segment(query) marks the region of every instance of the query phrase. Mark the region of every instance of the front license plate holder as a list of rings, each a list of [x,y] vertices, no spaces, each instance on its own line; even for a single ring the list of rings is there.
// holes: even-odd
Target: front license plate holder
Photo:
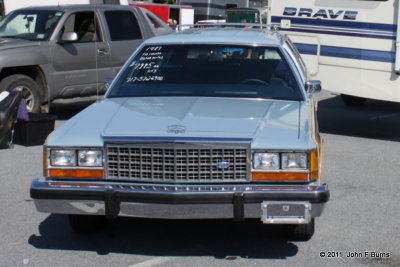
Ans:
[[[311,220],[311,204],[307,202],[282,202],[266,201],[261,202],[261,210],[262,212],[261,219],[264,224],[308,224]]]

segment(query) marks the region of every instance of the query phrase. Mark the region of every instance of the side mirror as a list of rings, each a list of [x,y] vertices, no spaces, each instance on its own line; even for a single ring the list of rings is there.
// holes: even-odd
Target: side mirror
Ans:
[[[67,43],[74,42],[78,40],[78,34],[75,32],[64,32],[62,35],[60,40],[59,43]]]
[[[101,93],[105,93],[108,89],[113,81],[113,78],[106,78],[101,81],[102,85],[100,91]]]
[[[102,80],[102,83],[107,90],[113,81],[113,78],[106,78]]]
[[[321,85],[321,81],[317,80],[311,80],[306,82],[305,87],[306,92],[311,94],[320,92],[322,89]]]

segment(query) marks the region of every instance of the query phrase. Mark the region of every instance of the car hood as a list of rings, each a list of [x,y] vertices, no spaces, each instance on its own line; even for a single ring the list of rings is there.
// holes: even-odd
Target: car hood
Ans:
[[[35,46],[39,45],[39,42],[37,41],[30,41],[21,39],[7,38],[1,38],[0,36],[0,51],[9,49],[13,49],[27,47]]]
[[[300,115],[305,112],[304,102],[292,101],[257,99],[214,98],[194,97],[147,97],[143,98],[108,99],[93,105],[66,123],[48,139],[48,145],[74,146],[102,145],[104,140],[119,140],[123,141],[148,140],[190,140],[194,139],[215,141],[222,140],[247,140],[252,143],[252,147],[270,147],[283,148],[287,147],[292,149],[298,147],[304,148],[306,140],[303,133],[307,131],[308,120],[306,114]]]

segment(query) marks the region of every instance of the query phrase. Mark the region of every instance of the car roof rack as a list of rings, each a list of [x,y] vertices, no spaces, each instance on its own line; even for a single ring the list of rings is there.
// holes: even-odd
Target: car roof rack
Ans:
[[[272,0],[266,0],[266,5],[261,8],[232,8],[227,10],[227,14],[232,14],[234,13],[239,14],[244,12],[253,13],[258,21],[260,21],[256,23],[252,22],[242,22],[221,20],[207,21],[194,24],[190,25],[176,25],[176,31],[179,31],[196,28],[223,28],[230,27],[248,29],[257,29],[277,32],[278,28],[277,26],[272,26],[271,19],[271,8]]]
[[[183,31],[191,29],[205,29],[209,28],[214,29],[221,29],[225,28],[234,29],[232,28],[247,30],[255,30],[259,29],[261,31],[265,31],[265,30],[273,32],[277,32],[279,28],[275,25],[269,25],[261,23],[237,23],[217,22],[215,23],[211,22],[207,22],[205,23],[190,24],[182,25],[177,25],[176,29],[174,30],[179,31]]]

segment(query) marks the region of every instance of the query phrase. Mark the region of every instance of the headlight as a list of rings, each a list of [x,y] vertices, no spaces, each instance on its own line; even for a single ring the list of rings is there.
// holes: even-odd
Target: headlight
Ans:
[[[254,169],[269,170],[275,170],[280,168],[279,159],[279,153],[254,153],[253,164]]]
[[[307,169],[308,163],[307,158],[307,154],[305,153],[282,153],[282,169]]]
[[[104,179],[103,156],[103,152],[102,148],[80,148],[71,149],[53,148],[45,147],[44,152],[44,176],[53,178],[72,179]]]
[[[102,150],[79,150],[78,153],[78,164],[79,166],[90,167],[97,167],[102,166],[103,162]]]
[[[318,150],[312,150],[307,152],[264,152],[266,153],[257,152],[253,153],[253,169],[251,175],[253,181],[299,182],[313,181],[319,178],[320,172],[319,168],[320,164]]]
[[[62,167],[76,166],[76,154],[75,150],[64,150],[58,149],[56,150],[51,150],[50,157],[50,164],[53,166],[64,166]]]

